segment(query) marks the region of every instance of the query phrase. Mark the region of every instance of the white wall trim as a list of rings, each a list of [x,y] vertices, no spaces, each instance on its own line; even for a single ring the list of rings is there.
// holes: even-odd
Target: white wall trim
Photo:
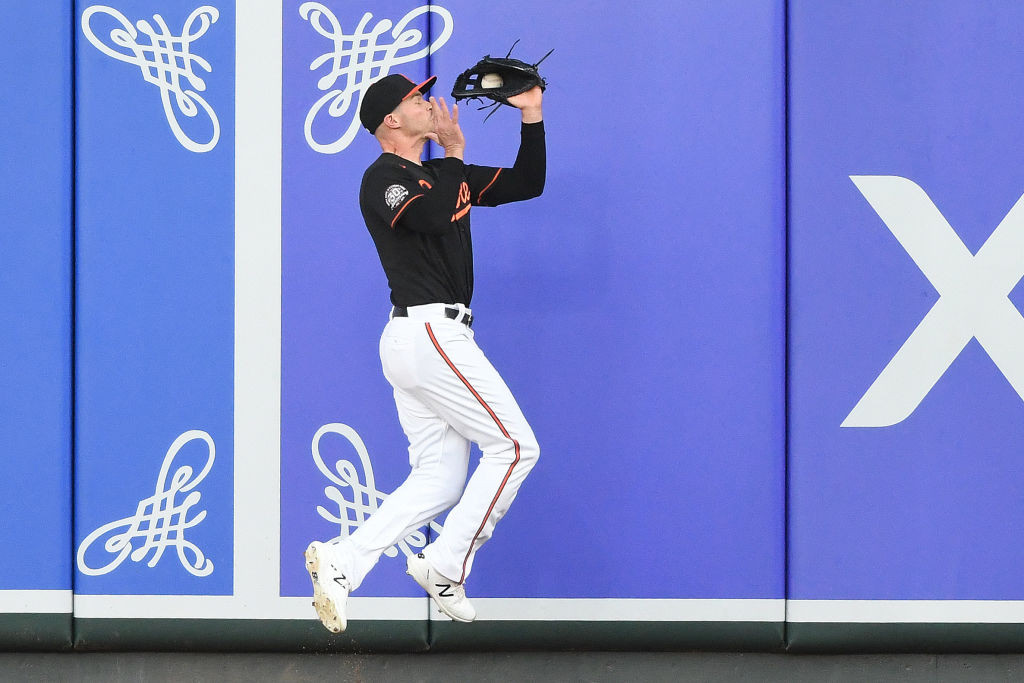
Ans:
[[[789,622],[832,623],[1024,623],[1024,601],[978,600],[789,600],[787,604],[787,617]]]
[[[473,598],[479,621],[639,621],[782,622],[785,616],[792,623],[1024,623],[1024,601],[968,600],[822,600],[719,599]],[[76,618],[158,618],[314,620],[315,616],[308,597],[290,597],[254,602],[241,596],[180,596],[78,595],[73,597]],[[427,620],[428,604],[426,597],[353,597],[349,599],[349,617],[354,620]],[[71,591],[0,591],[0,613],[62,613],[71,611]],[[439,620],[448,619],[430,605],[429,618]]]
[[[251,619],[316,620],[316,614],[311,605],[311,598],[279,598],[273,601],[261,601],[257,604],[237,596],[173,596],[77,595],[74,602],[75,616],[81,618],[182,619]],[[349,618],[355,620],[425,620],[427,616],[426,598],[402,598],[352,597],[347,605]]]
[[[30,613],[34,614],[55,613],[62,613],[69,614],[72,610],[72,590],[0,590],[0,614],[11,613]]]
[[[236,2],[235,198],[235,339],[234,362],[234,565],[233,580],[235,596],[252,607],[278,599],[280,580],[280,450],[281,242],[282,10],[281,2]]]
[[[549,598],[471,598],[481,621],[504,621],[513,620],[536,621],[653,621],[676,622],[694,621],[749,622],[782,622],[785,612],[784,600],[760,599],[610,599],[579,598],[575,599]],[[431,619],[447,619],[431,603]]]
[[[479,621],[650,621],[677,622],[700,621],[730,622],[781,622],[785,611],[784,600],[623,599],[473,598]],[[236,596],[169,596],[75,595],[75,616],[83,618],[133,618],[264,619],[316,620],[308,597],[279,598],[271,602],[262,601],[257,605]],[[428,598],[351,597],[348,603],[348,617],[353,620],[426,620],[428,616]],[[430,619],[444,620],[448,619],[431,606]]]

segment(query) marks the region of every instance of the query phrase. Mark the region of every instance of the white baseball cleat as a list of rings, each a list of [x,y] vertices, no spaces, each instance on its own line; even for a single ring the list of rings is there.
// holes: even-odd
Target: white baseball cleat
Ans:
[[[456,621],[463,622],[472,622],[476,617],[476,612],[465,594],[464,586],[448,579],[436,571],[422,553],[408,557],[407,572],[430,596],[442,612]]]
[[[338,558],[336,549],[330,544],[314,541],[307,548],[304,554],[307,569],[313,584],[313,605],[320,620],[327,629],[334,633],[340,633],[346,629],[347,621],[345,612],[347,598],[352,587],[342,563]]]

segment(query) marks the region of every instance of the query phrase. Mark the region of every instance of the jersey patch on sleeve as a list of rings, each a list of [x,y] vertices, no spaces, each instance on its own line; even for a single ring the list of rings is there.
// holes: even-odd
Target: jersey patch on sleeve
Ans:
[[[388,207],[393,210],[409,195],[409,191],[403,186],[399,184],[392,184],[385,191],[385,201]]]

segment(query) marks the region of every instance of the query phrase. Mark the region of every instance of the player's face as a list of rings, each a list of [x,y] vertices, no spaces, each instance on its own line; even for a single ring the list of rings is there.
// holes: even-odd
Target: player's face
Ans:
[[[426,133],[433,131],[433,125],[430,103],[424,99],[420,93],[416,93],[402,102],[395,111],[404,128],[413,133]]]

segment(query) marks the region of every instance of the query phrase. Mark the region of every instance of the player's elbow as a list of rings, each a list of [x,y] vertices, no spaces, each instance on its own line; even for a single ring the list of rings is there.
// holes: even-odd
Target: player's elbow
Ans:
[[[545,180],[543,176],[534,180],[527,185],[525,189],[524,199],[532,199],[541,196],[544,190],[545,184]]]

